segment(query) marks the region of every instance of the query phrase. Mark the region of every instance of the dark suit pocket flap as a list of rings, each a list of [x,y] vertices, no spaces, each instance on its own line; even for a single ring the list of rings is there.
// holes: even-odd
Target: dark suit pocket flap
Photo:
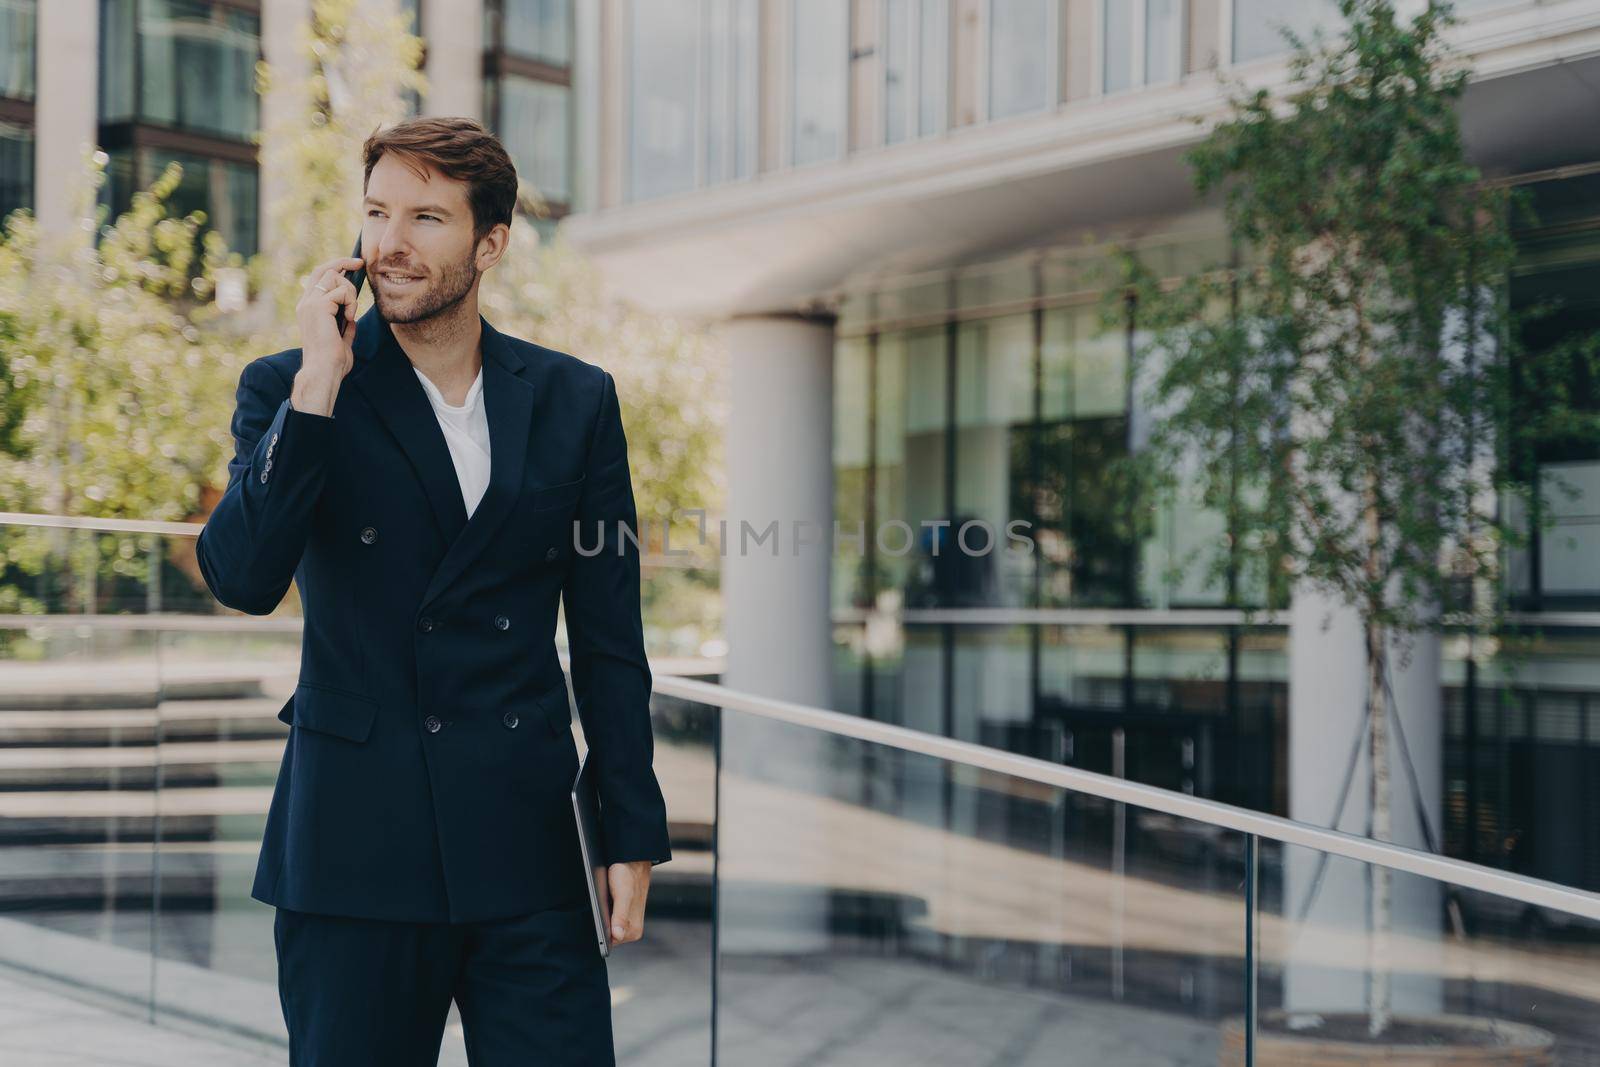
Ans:
[[[543,511],[561,507],[576,501],[581,494],[586,480],[586,474],[573,481],[549,486],[524,486],[520,494],[520,503],[525,511]]]
[[[314,683],[299,682],[293,702],[293,725],[357,742],[364,742],[368,737],[376,715],[378,702],[371,697]]]
[[[565,731],[570,731],[572,718],[566,683],[564,679],[539,697],[538,702],[553,732],[558,735]]]

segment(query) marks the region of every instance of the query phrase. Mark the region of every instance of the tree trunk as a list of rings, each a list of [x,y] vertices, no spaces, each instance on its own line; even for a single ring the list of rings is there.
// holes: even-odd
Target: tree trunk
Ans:
[[[1392,841],[1390,766],[1386,691],[1383,683],[1386,664],[1385,630],[1371,623],[1367,625],[1369,707],[1370,807],[1372,818],[1371,838],[1381,841]],[[1369,980],[1368,1001],[1370,1034],[1374,1037],[1382,1036],[1391,1021],[1392,1005],[1390,982],[1389,937],[1392,924],[1392,871],[1385,866],[1374,863],[1371,867],[1371,886],[1369,936]]]

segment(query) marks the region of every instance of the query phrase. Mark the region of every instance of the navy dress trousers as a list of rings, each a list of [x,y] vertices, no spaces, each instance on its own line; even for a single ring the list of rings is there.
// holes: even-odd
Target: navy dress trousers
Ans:
[[[649,671],[641,631],[636,511],[615,384],[609,372],[570,355],[499,333],[481,315],[482,395],[491,443],[489,484],[469,519],[449,449],[422,383],[376,306],[358,319],[353,361],[330,416],[294,410],[288,400],[302,350],[290,349],[252,360],[239,377],[228,485],[197,540],[198,565],[218,601],[248,614],[269,614],[296,581],[305,616],[298,685],[278,717],[291,725],[267,818],[251,896],[274,906],[280,987],[295,1064],[433,1064],[448,1002],[458,1002],[473,1064],[611,1063],[604,959],[595,944],[569,796],[578,761],[566,681],[553,643],[559,601],[566,615],[572,689],[598,779],[606,862],[671,859],[665,803],[653,770]]]

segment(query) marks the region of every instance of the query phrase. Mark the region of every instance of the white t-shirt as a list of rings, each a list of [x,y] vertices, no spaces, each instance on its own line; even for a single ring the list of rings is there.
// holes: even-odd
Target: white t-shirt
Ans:
[[[447,403],[439,389],[413,364],[413,369],[427,394],[447,443],[460,485],[467,514],[470,519],[486,489],[490,474],[490,440],[482,398],[482,365],[462,405],[454,406]]]

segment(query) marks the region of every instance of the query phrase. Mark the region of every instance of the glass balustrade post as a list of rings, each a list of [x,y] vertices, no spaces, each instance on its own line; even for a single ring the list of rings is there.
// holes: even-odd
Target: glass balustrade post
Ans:
[[[1244,902],[1245,912],[1244,1035],[1246,1067],[1254,1067],[1256,1056],[1258,965],[1258,922],[1259,858],[1260,838],[1255,834],[1247,834],[1245,841]]]

